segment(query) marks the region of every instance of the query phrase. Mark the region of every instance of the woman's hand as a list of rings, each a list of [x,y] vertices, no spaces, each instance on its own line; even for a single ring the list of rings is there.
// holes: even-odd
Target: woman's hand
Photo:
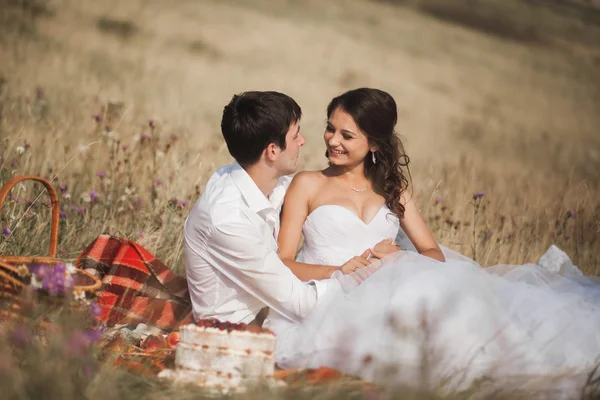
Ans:
[[[370,249],[368,249],[360,256],[355,256],[340,267],[341,272],[345,274],[350,274],[358,270],[371,264],[371,262],[368,258],[370,254],[372,254]]]
[[[402,250],[395,242],[393,238],[388,238],[390,239],[385,239],[376,244],[371,251],[372,256],[376,258],[380,259],[388,255]]]

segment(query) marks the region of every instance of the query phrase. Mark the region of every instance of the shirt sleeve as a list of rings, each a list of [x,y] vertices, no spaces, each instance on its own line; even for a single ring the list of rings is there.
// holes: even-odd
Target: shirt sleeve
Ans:
[[[323,282],[319,282],[319,289],[314,283],[305,283],[298,279],[280,259],[276,252],[265,243],[259,229],[247,220],[243,221],[237,220],[218,224],[212,227],[208,240],[206,255],[212,265],[234,282],[277,312],[293,321],[298,321],[304,318],[314,307],[320,292],[325,292],[327,284]]]

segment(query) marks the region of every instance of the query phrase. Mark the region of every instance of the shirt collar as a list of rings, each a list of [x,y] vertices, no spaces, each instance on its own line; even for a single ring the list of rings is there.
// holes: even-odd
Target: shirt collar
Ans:
[[[257,213],[259,213],[264,210],[271,209],[276,209],[278,205],[275,205],[265,197],[256,184],[239,163],[234,162],[230,176],[242,194],[250,209]],[[273,191],[277,193],[279,191],[275,190]],[[277,201],[282,201],[282,199],[278,199]]]

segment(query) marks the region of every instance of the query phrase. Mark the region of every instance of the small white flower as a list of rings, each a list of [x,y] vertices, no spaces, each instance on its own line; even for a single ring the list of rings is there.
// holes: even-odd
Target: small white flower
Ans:
[[[85,152],[88,148],[89,147],[88,145],[80,144],[78,147],[78,151],[81,153]]]
[[[41,279],[40,281],[34,273],[31,278],[30,285],[31,286],[36,289],[41,289],[43,285],[42,285],[43,283]]]
[[[73,292],[73,294],[75,301],[85,301],[85,292],[82,290],[77,290]]]
[[[160,159],[160,158],[164,158],[165,154],[165,153],[159,150],[157,150],[156,153],[156,157]]]
[[[26,150],[24,146],[17,146],[15,149],[16,153],[20,155],[24,153],[25,153]]]
[[[82,201],[86,203],[90,203],[91,202],[91,198],[89,194],[87,193],[83,193],[80,198],[81,198]]]
[[[130,195],[134,193],[135,191],[135,189],[130,189],[129,187],[125,187],[125,193],[128,195]]]
[[[69,193],[65,193],[64,195],[63,193],[63,198],[65,199],[69,199],[71,198],[71,194]]]
[[[65,264],[66,267],[66,271],[71,275],[75,274],[77,271],[76,267],[72,264],[70,263]]]
[[[103,134],[106,137],[115,139],[118,138],[118,133],[112,130],[108,131],[104,131]]]
[[[25,264],[22,264],[17,267],[17,272],[19,276],[24,277],[29,276],[30,274],[30,272],[28,268]]]

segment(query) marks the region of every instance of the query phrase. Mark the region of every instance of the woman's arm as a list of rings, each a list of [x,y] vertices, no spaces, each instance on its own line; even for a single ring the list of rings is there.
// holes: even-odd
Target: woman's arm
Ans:
[[[278,238],[279,250],[279,256],[286,266],[301,280],[306,281],[313,279],[319,280],[329,278],[333,272],[339,269],[338,267],[300,263],[295,261],[295,257],[299,246],[304,222],[308,216],[309,210],[309,200],[315,187],[318,187],[311,172],[300,172],[293,179],[286,193],[282,212],[280,229]]]
[[[407,200],[403,194],[402,200],[405,206],[405,211],[404,218],[400,220],[401,226],[419,253],[439,261],[445,262],[445,258],[438,244],[417,210],[415,203],[413,199]]]
[[[354,257],[342,266],[332,266],[309,264],[297,262],[295,260],[302,232],[302,227],[309,213],[310,200],[319,186],[317,179],[313,172],[300,172],[294,178],[287,191],[282,212],[281,223],[278,240],[279,248],[279,255],[284,264],[300,279],[304,281],[326,279],[330,278],[332,273],[338,270],[346,274],[353,272],[357,269],[369,265],[370,261],[366,259],[370,250],[366,250],[361,256]]]

